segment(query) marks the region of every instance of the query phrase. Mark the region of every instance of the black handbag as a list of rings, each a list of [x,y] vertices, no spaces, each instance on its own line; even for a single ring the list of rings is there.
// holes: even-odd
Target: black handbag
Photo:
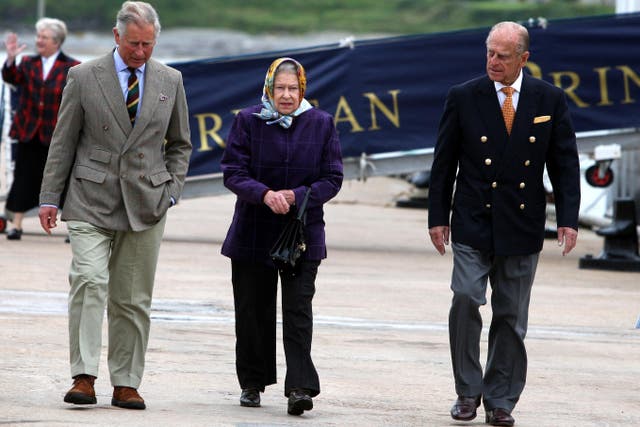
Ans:
[[[270,256],[277,268],[281,270],[289,270],[294,269],[298,260],[306,249],[305,236],[306,208],[311,191],[310,187],[306,193],[302,203],[298,208],[296,212],[291,211],[291,216],[272,248],[271,247]]]

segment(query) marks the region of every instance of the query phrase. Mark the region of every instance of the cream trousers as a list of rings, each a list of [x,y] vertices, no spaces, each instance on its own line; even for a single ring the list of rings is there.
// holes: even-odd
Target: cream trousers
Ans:
[[[149,335],[151,302],[158,255],[167,216],[150,228],[140,232],[107,230],[82,221],[67,221],[72,253],[72,259],[69,276],[70,288],[68,304],[71,375],[87,374],[97,377],[102,343],[102,324],[106,305],[108,321],[108,364],[112,386],[138,387],[142,378]]]

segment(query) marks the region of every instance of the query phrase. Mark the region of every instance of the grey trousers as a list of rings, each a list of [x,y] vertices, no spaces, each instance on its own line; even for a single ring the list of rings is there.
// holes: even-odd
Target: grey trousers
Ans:
[[[108,318],[108,362],[111,382],[113,386],[139,387],[143,374],[150,327],[150,309],[157,261],[166,217],[149,229],[139,232],[106,230],[81,221],[67,221],[72,253],[72,261],[69,275],[70,289],[68,302],[71,375],[87,374],[97,377],[102,343],[102,325],[106,305]]]
[[[524,340],[527,331],[530,296],[539,254],[520,256],[498,256],[457,243],[452,243],[454,261],[451,288],[454,294],[449,316],[450,345],[456,392],[460,396],[474,397],[482,395],[485,410],[500,408],[510,411],[514,408],[525,386],[527,366],[527,357]],[[488,279],[492,289],[491,299],[492,317],[489,332],[487,361],[484,374],[479,360],[482,323],[479,307],[486,304],[486,291]]]

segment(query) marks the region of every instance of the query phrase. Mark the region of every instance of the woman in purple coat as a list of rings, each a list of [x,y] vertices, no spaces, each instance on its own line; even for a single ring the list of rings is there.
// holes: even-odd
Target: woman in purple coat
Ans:
[[[299,415],[313,407],[312,398],[320,393],[319,378],[310,355],[313,329],[312,306],[317,270],[326,253],[323,213],[323,205],[338,193],[343,179],[341,149],[332,116],[311,106],[305,97],[306,77],[303,66],[292,58],[279,58],[272,63],[267,72],[261,104],[241,110],[234,120],[221,163],[225,186],[237,195],[233,219],[222,248],[222,254],[231,258],[235,311],[236,339],[236,369],[242,391],[240,401],[241,406],[260,407],[260,395],[267,385],[276,383],[276,301],[278,276],[281,280],[283,337],[287,368],[284,393],[288,398],[288,414]],[[301,203],[309,187],[312,191],[307,205],[305,234],[307,247],[294,271],[278,270],[269,258],[269,252],[289,217],[288,213]]]

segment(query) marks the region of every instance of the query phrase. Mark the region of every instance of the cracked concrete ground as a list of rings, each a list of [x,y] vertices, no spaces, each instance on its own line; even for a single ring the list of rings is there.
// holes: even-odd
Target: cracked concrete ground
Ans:
[[[70,385],[67,342],[66,294],[70,249],[64,242],[64,224],[51,236],[44,235],[33,215],[25,220],[23,240],[15,243],[0,235],[0,388],[0,424],[15,426],[301,426],[485,426],[483,409],[472,423],[453,422],[448,411],[455,397],[448,348],[447,320],[450,298],[451,252],[440,257],[428,242],[425,210],[395,208],[394,200],[409,194],[409,184],[392,178],[374,178],[365,182],[347,181],[338,197],[325,208],[329,257],[320,266],[314,303],[315,320],[313,357],[320,375],[322,392],[314,401],[314,409],[300,417],[287,416],[283,393],[284,357],[280,340],[278,344],[279,381],[262,395],[263,408],[243,408],[238,405],[239,392],[234,365],[233,307],[229,261],[218,253],[233,211],[233,195],[184,200],[170,211],[157,274],[146,372],[140,390],[149,407],[143,412],[110,407],[111,389],[108,379],[105,348],[96,387],[98,404],[78,408],[61,401]],[[640,274],[578,269],[579,257],[600,253],[603,240],[590,230],[583,229],[576,250],[563,259],[554,240],[546,241],[533,290],[527,341],[529,360],[528,384],[514,412],[517,426],[640,426],[640,329],[635,328],[640,312]],[[491,309],[483,307],[483,316],[488,326]]]

